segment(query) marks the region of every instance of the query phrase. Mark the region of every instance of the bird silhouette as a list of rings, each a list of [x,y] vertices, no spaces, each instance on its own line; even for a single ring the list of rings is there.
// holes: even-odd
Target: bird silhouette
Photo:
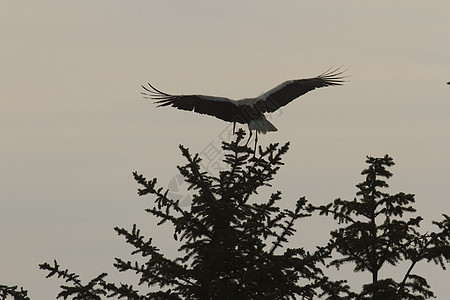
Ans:
[[[286,81],[269,90],[258,97],[235,100],[224,97],[220,97],[197,94],[185,95],[174,95],[163,92],[159,90],[149,83],[147,86],[142,85],[144,98],[149,98],[154,100],[158,107],[171,106],[181,110],[193,111],[200,114],[210,115],[225,121],[233,123],[233,134],[235,131],[235,127],[236,123],[247,124],[250,132],[246,145],[247,145],[252,136],[252,132],[256,130],[254,152],[256,152],[256,146],[258,138],[258,133],[264,134],[270,131],[277,131],[276,127],[266,119],[264,113],[272,113],[304,94],[317,88],[342,85],[346,76],[342,76],[345,71],[339,69],[329,70],[313,78],[299,79]]]

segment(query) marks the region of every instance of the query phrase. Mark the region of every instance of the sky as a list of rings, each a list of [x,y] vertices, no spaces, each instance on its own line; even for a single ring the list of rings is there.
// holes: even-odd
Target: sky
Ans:
[[[186,196],[183,183],[177,176],[176,166],[184,163],[177,145],[183,144],[193,152],[203,154],[206,169],[213,173],[220,164],[219,156],[213,155],[223,139],[230,140],[228,123],[211,117],[168,108],[158,108],[142,98],[140,86],[149,82],[168,93],[197,93],[238,99],[257,96],[286,80],[313,77],[332,67],[342,67],[349,76],[344,86],[319,89],[305,95],[269,116],[279,132],[259,136],[261,146],[276,142],[291,143],[282,168],[273,183],[273,190],[264,190],[260,198],[277,189],[283,192],[283,205],[294,208],[295,199],[304,196],[313,204],[325,204],[337,198],[353,199],[367,156],[391,155],[396,163],[388,192],[415,193],[417,213],[423,217],[423,231],[432,230],[431,221],[450,213],[449,191],[450,187],[450,87],[446,84],[450,79],[449,1],[270,1],[7,1],[0,2],[0,186],[0,284],[24,286],[32,299],[54,299],[63,281],[46,279],[38,264],[55,260],[87,281],[106,270],[112,280],[130,282],[131,274],[118,274],[112,266],[115,257],[128,258],[132,249],[112,230],[116,226],[130,229],[134,223],[169,256],[176,256],[170,227],[156,227],[156,220],[143,210],[153,205],[152,197],[139,197],[132,172],[137,171],[149,178],[157,177],[161,187],[171,187],[175,194]],[[308,248],[325,241],[334,224],[322,218],[299,226],[291,243]],[[421,264],[416,271],[428,279],[439,300],[448,297],[448,274],[432,264]],[[352,273],[352,268],[343,268],[338,275],[349,279],[356,287],[369,278]],[[401,266],[389,276],[402,272]]]

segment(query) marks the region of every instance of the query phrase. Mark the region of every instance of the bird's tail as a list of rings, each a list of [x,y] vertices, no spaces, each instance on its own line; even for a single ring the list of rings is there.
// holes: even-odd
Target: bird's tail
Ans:
[[[250,121],[248,125],[250,130],[255,130],[259,133],[265,134],[266,133],[270,131],[277,131],[277,128],[263,116],[261,118],[253,120]]]

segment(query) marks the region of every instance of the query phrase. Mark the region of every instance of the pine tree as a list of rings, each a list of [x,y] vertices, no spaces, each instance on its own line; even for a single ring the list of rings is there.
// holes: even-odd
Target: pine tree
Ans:
[[[260,147],[256,157],[246,145],[242,145],[244,131],[238,131],[236,141],[223,144],[226,168],[215,177],[200,169],[200,155],[191,155],[187,148],[179,146],[188,164],[178,167],[193,194],[191,207],[182,208],[178,200],[168,198],[169,191],[157,186],[157,179],[147,180],[143,175],[133,172],[134,178],[141,187],[138,192],[141,196],[152,195],[156,198],[154,206],[146,210],[160,220],[159,224],[170,223],[174,229],[173,238],[180,243],[178,258],[169,259],[156,247],[151,239],[146,239],[135,224],[131,230],[115,227],[116,232],[135,248],[132,254],[144,257],[145,263],[127,261],[117,258],[114,266],[121,272],[132,272],[138,275],[141,286],[158,287],[159,291],[149,291],[143,295],[131,285],[106,283],[104,272],[86,284],[82,284],[77,275],[61,269],[57,262],[41,264],[41,268],[50,272],[47,277],[55,275],[66,280],[71,286],[63,286],[59,298],[88,299],[99,299],[104,296],[132,299],[297,299],[311,299],[315,296],[331,299],[339,299],[340,294],[348,294],[344,281],[332,282],[325,277],[320,267],[330,252],[325,248],[319,248],[313,254],[301,248],[287,248],[288,238],[295,233],[294,224],[301,219],[310,217],[305,198],[299,198],[293,210],[280,208],[276,205],[281,198],[281,192],[277,191],[266,200],[250,201],[251,197],[257,195],[258,189],[264,186],[270,186],[270,182],[283,164],[281,158],[288,150],[289,142],[282,146],[272,144],[264,150]]]
[[[0,299],[5,299],[9,296],[13,297],[14,300],[31,300],[28,296],[28,291],[24,290],[23,287],[22,287],[14,286],[0,285]]]
[[[450,258],[450,219],[445,213],[442,221],[432,223],[438,227],[435,232],[419,233],[422,218],[417,216],[406,219],[406,215],[414,213],[414,195],[402,193],[391,195],[381,190],[388,187],[386,180],[393,175],[386,169],[395,163],[388,155],[381,158],[367,157],[368,168],[364,170],[365,180],[358,185],[357,197],[352,201],[338,199],[326,205],[315,207],[302,198],[297,201],[293,210],[280,208],[281,191],[274,192],[268,199],[253,200],[262,186],[271,186],[270,182],[283,164],[281,158],[288,150],[289,145],[272,144],[254,157],[251,149],[242,144],[244,132],[239,130],[235,142],[222,143],[227,167],[214,177],[201,169],[199,155],[191,155],[187,148],[179,146],[187,164],[178,168],[194,195],[190,208],[181,207],[179,201],[168,197],[170,191],[157,186],[157,179],[148,180],[136,171],[132,174],[141,187],[137,192],[142,196],[151,195],[154,199],[154,206],[146,210],[159,220],[159,224],[168,223],[173,226],[173,239],[179,243],[179,257],[170,260],[154,244],[152,240],[144,237],[135,224],[130,230],[116,227],[115,231],[134,247],[133,255],[141,256],[145,263],[127,261],[117,258],[114,265],[120,272],[131,272],[139,277],[139,287],[108,282],[106,273],[102,273],[84,284],[77,274],[61,268],[57,262],[40,264],[40,268],[49,272],[47,277],[56,276],[66,281],[57,297],[65,299],[98,299],[107,298],[130,299],[383,299],[427,299],[435,296],[425,278],[412,272],[418,263],[432,261],[444,269]],[[300,248],[287,248],[288,240],[295,232],[293,225],[301,219],[309,218],[315,210],[322,215],[331,215],[342,227],[332,231],[329,243],[312,253]],[[365,285],[360,293],[351,291],[345,280],[332,281],[323,274],[322,267],[328,261],[327,267],[339,267],[344,264],[354,264],[356,272],[370,272],[373,280]],[[396,266],[401,263],[409,265],[402,279],[380,278],[380,270],[387,265]],[[0,285],[0,296],[4,299],[11,295],[15,299],[29,299],[25,289]]]
[[[370,166],[361,173],[365,176],[365,181],[357,185],[357,197],[352,201],[337,199],[332,203],[320,207],[309,206],[310,211],[317,210],[323,215],[329,215],[345,226],[331,232],[331,239],[327,248],[340,254],[341,258],[334,258],[328,265],[338,267],[347,263],[355,264],[354,272],[371,272],[373,281],[365,285],[360,293],[353,296],[359,299],[427,299],[435,296],[425,278],[412,272],[415,266],[421,261],[434,262],[444,269],[450,258],[450,218],[444,214],[444,220],[437,222],[433,222],[439,229],[435,232],[420,233],[418,229],[422,220],[420,216],[412,217],[405,221],[405,215],[416,212],[412,205],[415,201],[414,195],[402,193],[391,195],[381,190],[389,185],[384,181],[393,175],[386,168],[394,165],[393,159],[387,155],[381,158],[368,157],[366,162]],[[397,266],[401,262],[407,262],[409,267],[403,277],[397,281],[392,278],[379,279],[379,272],[381,268],[387,265]]]

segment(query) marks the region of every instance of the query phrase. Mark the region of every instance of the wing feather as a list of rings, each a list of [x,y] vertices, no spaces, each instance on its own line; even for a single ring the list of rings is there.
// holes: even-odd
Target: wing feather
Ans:
[[[273,112],[308,92],[320,87],[337,86],[342,85],[346,76],[341,76],[345,71],[340,71],[340,68],[333,70],[329,70],[316,77],[312,78],[303,79],[286,81],[258,97],[252,105],[262,112]]]
[[[155,103],[158,104],[158,107],[171,106],[181,110],[192,111],[202,114],[210,115],[226,121],[234,122],[239,112],[239,108],[236,101],[223,97],[218,97],[202,95],[174,95],[168,94],[157,89],[148,82],[148,86],[141,86],[145,91],[140,93],[144,95],[144,98],[156,100]]]

